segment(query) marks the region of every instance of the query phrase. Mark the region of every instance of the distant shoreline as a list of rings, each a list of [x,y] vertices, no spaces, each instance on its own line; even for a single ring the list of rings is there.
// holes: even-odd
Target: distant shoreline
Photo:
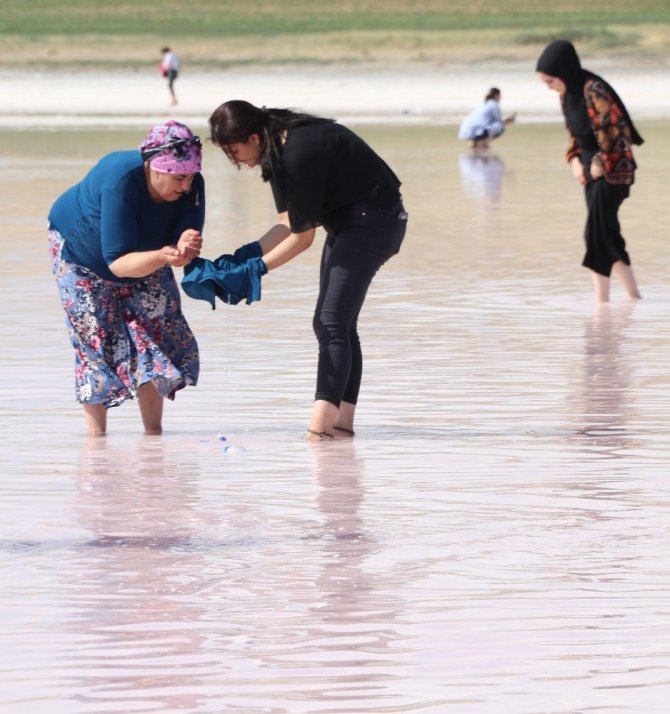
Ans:
[[[228,33],[227,37],[178,35],[161,42],[155,35],[74,33],[69,35],[5,34],[0,45],[0,127],[145,126],[172,116],[198,127],[205,123],[213,108],[226,99],[243,98],[262,105],[289,106],[351,122],[454,124],[482,100],[491,85],[503,89],[503,112],[517,112],[519,122],[561,122],[557,96],[541,85],[535,77],[535,61],[546,42],[546,32],[559,30],[532,24],[532,32],[522,32],[523,27],[419,30],[367,30],[299,33],[291,35],[266,32],[256,37]],[[670,23],[623,25],[619,22],[584,35],[576,44],[584,66],[606,77],[622,96],[635,120],[670,119],[670,54]],[[172,44],[183,64],[176,86],[180,103],[172,112],[165,82],[156,70],[164,42]],[[93,3],[83,3],[81,11],[91,10]],[[156,8],[147,6],[144,12],[157,12]],[[296,22],[301,14],[293,7]]]
[[[490,86],[499,86],[503,92],[503,112],[518,112],[518,122],[559,122],[561,118],[557,95],[547,90],[537,79],[532,61],[518,61],[513,63],[449,64],[440,67],[424,64],[384,67],[375,64],[357,67],[347,65],[242,67],[210,72],[184,71],[175,83],[180,104],[173,110],[169,109],[166,83],[156,69],[135,71],[72,71],[0,70],[0,126],[14,128],[98,126],[143,126],[172,117],[200,127],[204,125],[211,112],[219,103],[228,99],[243,98],[261,105],[295,107],[350,122],[389,123],[453,124],[480,102]],[[603,74],[616,88],[636,120],[670,120],[670,67],[626,66],[588,63],[589,69]]]
[[[80,72],[90,70],[104,72],[152,70],[160,59],[160,48],[169,43],[178,54],[185,70],[195,72],[219,72],[247,68],[252,71],[293,66],[333,68],[336,64],[354,71],[359,67],[399,69],[414,65],[429,69],[461,65],[474,67],[489,64],[533,63],[548,41],[562,36],[574,40],[582,60],[608,66],[639,67],[664,67],[670,63],[670,15],[665,23],[641,9],[625,20],[603,0],[594,28],[592,19],[580,25],[572,3],[557,2],[546,12],[536,7],[518,15],[518,2],[498,2],[495,23],[465,0],[444,6],[437,0],[412,8],[399,0],[384,3],[387,13],[395,8],[406,21],[392,28],[368,18],[367,28],[363,20],[365,9],[330,8],[333,21],[327,31],[315,16],[308,31],[298,1],[289,7],[262,0],[237,7],[212,9],[212,25],[207,32],[185,31],[189,25],[176,19],[180,12],[189,15],[187,7],[175,8],[175,16],[167,23],[158,3],[142,3],[138,10],[148,22],[140,26],[129,6],[117,6],[100,15],[83,9],[99,0],[85,0],[43,26],[44,15],[28,5],[15,8],[12,18],[25,14],[24,21],[13,26],[21,30],[3,32],[0,47],[0,71],[12,70]],[[60,20],[71,26],[68,34],[44,34],[44,27],[57,28]],[[123,17],[125,12],[128,21],[121,32],[113,30],[112,16]],[[426,27],[424,19],[434,13],[435,26]],[[273,31],[272,18],[278,23],[278,31]],[[593,5],[585,8],[586,14],[594,11]],[[267,13],[258,13],[265,4]],[[236,32],[236,20],[242,23]]]

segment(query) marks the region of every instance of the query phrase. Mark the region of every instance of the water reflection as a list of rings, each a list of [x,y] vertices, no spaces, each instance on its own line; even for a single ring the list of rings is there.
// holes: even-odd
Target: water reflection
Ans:
[[[50,202],[107,148],[137,145],[136,131],[10,132],[0,150],[10,176],[0,217],[12,244],[1,264],[0,342],[3,346],[0,459],[5,478],[0,481],[0,614],[3,618],[0,709],[38,714],[161,711],[312,714],[389,711],[482,714],[580,711],[590,703],[606,711],[664,713],[669,675],[666,641],[669,543],[667,316],[669,302],[666,203],[658,199],[670,158],[668,124],[642,127],[641,170],[626,218],[646,299],[592,314],[590,286],[578,268],[581,197],[561,163],[546,165],[565,149],[564,128],[522,125],[485,161],[458,168],[461,145],[441,127],[365,126],[360,131],[398,170],[412,218],[405,250],[381,272],[365,314],[366,372],[356,439],[315,450],[299,440],[313,389],[314,345],[308,318],[318,267],[318,246],[268,278],[260,304],[215,312],[193,301],[185,306],[202,350],[202,383],[166,411],[166,433],[159,439],[138,439],[135,411],[120,412],[112,436],[81,448],[82,418],[72,399],[70,354],[45,249],[44,220]],[[212,255],[228,251],[265,229],[273,206],[266,187],[254,174],[240,174],[207,145],[208,245]],[[221,429],[246,450],[229,457],[215,437]]]
[[[464,193],[474,199],[496,202],[500,200],[503,176],[505,172],[505,167],[501,157],[488,150],[474,150],[459,155],[459,166]]]
[[[367,527],[360,511],[365,500],[364,481],[364,462],[357,456],[354,442],[345,440],[334,448],[315,448],[315,477],[319,485],[318,508],[324,518],[322,533],[323,554],[321,571],[315,581],[321,593],[322,602],[318,605],[322,634],[351,640],[347,645],[353,661],[358,657],[369,658],[372,652],[379,654],[387,653],[397,635],[393,626],[398,606],[392,595],[394,587],[390,579],[372,575],[366,568],[366,562],[378,549],[375,539]],[[369,681],[373,674],[360,674],[359,681]]]
[[[243,689],[247,711],[255,711],[252,706],[272,705],[273,680],[281,681],[283,690],[292,703],[285,711],[298,712],[336,711],[377,712],[392,702],[398,703],[399,693],[393,689],[403,663],[397,621],[400,605],[395,594],[399,585],[392,571],[375,567],[372,561],[379,551],[377,540],[362,512],[366,498],[365,461],[357,456],[354,442],[312,446],[316,512],[322,519],[302,536],[302,563],[291,559],[273,582],[257,583],[255,593],[260,602],[273,603],[275,622],[274,628],[259,630],[249,644],[246,656],[256,658],[262,665],[266,676],[251,678]],[[283,549],[274,548],[273,561],[282,560]],[[291,601],[283,599],[291,593]]]
[[[92,537],[80,546],[63,571],[63,577],[78,579],[76,601],[66,626],[76,645],[64,654],[64,664],[70,672],[70,686],[85,693],[84,699],[106,709],[112,702],[126,711],[193,711],[201,700],[197,693],[198,675],[192,670],[203,666],[202,648],[207,636],[197,624],[203,615],[189,596],[197,584],[204,562],[194,544],[203,516],[196,511],[198,469],[187,460],[171,455],[160,438],[144,437],[129,448],[112,448],[106,439],[91,439],[83,450],[77,476],[79,490],[74,512],[79,524],[92,533]],[[178,683],[171,663],[180,662]]]
[[[612,458],[621,458],[626,450],[633,442],[633,438],[629,433],[627,425],[632,419],[634,410],[631,392],[633,377],[633,366],[624,349],[626,330],[631,324],[631,317],[637,301],[630,300],[623,303],[607,303],[596,307],[593,315],[586,323],[584,337],[584,358],[581,388],[576,411],[583,421],[578,432],[588,439],[597,451]]]

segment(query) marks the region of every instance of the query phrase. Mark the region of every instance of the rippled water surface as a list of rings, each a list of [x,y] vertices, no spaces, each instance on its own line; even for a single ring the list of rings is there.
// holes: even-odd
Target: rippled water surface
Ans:
[[[231,308],[187,301],[184,308],[201,345],[202,382],[167,405],[163,437],[142,437],[136,405],[128,404],[110,413],[109,437],[88,442],[72,388],[72,357],[46,252],[46,214],[53,198],[108,150],[137,146],[145,129],[5,132],[0,154],[3,187],[0,334],[2,353],[0,528],[0,712],[78,714],[160,712],[308,713],[429,712],[528,714],[582,712],[665,712],[670,691],[670,379],[667,332],[670,303],[667,197],[670,149],[667,124],[640,125],[647,142],[638,152],[640,176],[620,215],[644,299],[633,306],[615,285],[610,306],[594,311],[589,274],[580,266],[584,201],[563,162],[564,130],[558,125],[517,125],[485,157],[473,157],[454,139],[455,127],[359,127],[402,177],[411,226],[403,251],[377,276],[361,319],[366,365],[355,440],[313,445],[302,442],[314,388],[315,348],[311,326],[319,248],[264,278],[262,303]],[[204,164],[208,190],[207,253],[213,257],[260,235],[274,217],[269,189],[253,173],[237,172],[208,145]]]

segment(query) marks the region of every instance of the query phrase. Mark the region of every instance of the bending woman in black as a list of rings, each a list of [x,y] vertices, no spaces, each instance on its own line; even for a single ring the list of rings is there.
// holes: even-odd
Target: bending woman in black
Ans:
[[[573,45],[566,40],[557,40],[548,45],[539,58],[536,68],[539,77],[550,89],[559,93],[570,140],[567,153],[567,158],[575,178],[585,189],[588,214],[585,231],[586,253],[582,264],[593,272],[596,300],[601,303],[609,300],[610,276],[613,272],[621,282],[630,298],[640,298],[618,219],[618,211],[621,204],[629,195],[634,179],[636,166],[631,146],[643,144],[624,105],[612,87],[600,77],[583,69]]]
[[[362,375],[362,354],[357,328],[358,317],[372,279],[383,264],[399,251],[406,230],[407,220],[399,191],[400,181],[384,161],[356,134],[331,120],[283,109],[261,109],[245,101],[236,100],[223,103],[210,117],[211,138],[236,166],[260,166],[263,180],[270,182],[278,214],[278,222],[259,241],[262,260],[269,271],[293,259],[312,245],[317,226],[323,226],[327,233],[321,261],[319,293],[312,324],[319,343],[318,371],[314,407],[306,439],[314,440],[353,435],[354,417]]]

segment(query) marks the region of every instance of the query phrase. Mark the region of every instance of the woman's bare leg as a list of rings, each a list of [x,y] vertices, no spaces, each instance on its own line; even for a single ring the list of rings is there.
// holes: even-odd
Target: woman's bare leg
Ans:
[[[608,277],[592,271],[592,275],[595,294],[596,303],[605,303],[609,302],[610,284],[610,278]]]
[[[631,265],[627,265],[622,261],[617,261],[612,267],[612,272],[619,281],[620,281],[629,297],[633,299],[641,299]]]
[[[342,402],[339,408],[326,400],[315,400],[306,440],[311,441],[316,441],[329,438],[330,436],[343,437],[353,437],[353,427],[356,405],[346,402]]]
[[[86,421],[88,434],[92,436],[102,436],[106,435],[107,414],[107,409],[101,404],[83,404]]]
[[[354,420],[356,405],[343,401],[340,406],[336,419],[334,427],[335,431],[335,436],[340,437],[350,437],[354,436]]]
[[[137,391],[140,411],[146,435],[160,435],[162,432],[162,416],[164,399],[158,392],[155,386],[152,382],[147,382],[140,387]]]
[[[333,430],[338,413],[338,408],[330,402],[323,400],[316,400],[314,404],[308,432],[305,438],[309,441],[315,441],[333,436]]]

